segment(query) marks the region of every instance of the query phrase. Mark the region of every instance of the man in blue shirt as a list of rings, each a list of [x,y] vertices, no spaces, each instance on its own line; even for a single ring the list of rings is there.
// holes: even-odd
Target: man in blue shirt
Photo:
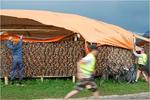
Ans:
[[[10,84],[14,84],[14,80],[17,73],[17,69],[19,72],[19,83],[21,86],[21,82],[23,78],[23,71],[24,69],[22,55],[22,43],[23,45],[22,37],[23,37],[21,34],[19,42],[17,44],[14,40],[12,43],[12,37],[9,37],[9,41],[7,41],[6,45],[10,50],[11,48],[13,60],[12,64],[12,68],[10,74],[10,79],[12,83]]]

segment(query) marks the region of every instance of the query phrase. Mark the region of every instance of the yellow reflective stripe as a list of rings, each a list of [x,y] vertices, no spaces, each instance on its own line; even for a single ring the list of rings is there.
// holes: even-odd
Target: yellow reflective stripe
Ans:
[[[140,57],[139,55],[138,64],[146,65],[147,61],[147,55],[145,54],[142,54]]]
[[[95,65],[96,61],[95,57],[92,55],[93,59],[91,63],[89,64],[90,63],[86,64],[82,64],[80,65],[81,71],[82,73],[88,76],[90,76],[94,70],[95,69]]]
[[[86,71],[91,72],[94,70],[89,68],[83,67],[81,67],[81,69]]]
[[[81,73],[82,72],[85,74],[91,75],[91,72],[81,69]]]

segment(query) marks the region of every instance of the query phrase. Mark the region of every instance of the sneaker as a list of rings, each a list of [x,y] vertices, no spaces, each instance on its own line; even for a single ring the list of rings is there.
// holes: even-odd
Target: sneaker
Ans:
[[[139,81],[135,80],[135,84],[136,83]]]
[[[21,82],[19,82],[20,87],[21,86],[23,86],[25,85]]]
[[[24,86],[24,84],[19,85],[22,86]]]
[[[17,83],[16,86],[24,86],[24,84],[20,83],[22,84]]]
[[[10,85],[14,85],[14,81],[12,81],[11,80]]]
[[[21,85],[17,83],[16,86],[20,86]]]

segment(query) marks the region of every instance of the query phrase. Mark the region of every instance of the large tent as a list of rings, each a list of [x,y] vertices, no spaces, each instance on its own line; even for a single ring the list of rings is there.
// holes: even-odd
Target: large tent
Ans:
[[[125,68],[130,68],[133,64],[132,57],[132,53],[131,48],[132,50],[134,45],[133,40],[135,35],[128,31],[124,29],[114,25],[95,20],[85,17],[78,15],[72,14],[58,13],[46,11],[24,10],[0,10],[1,24],[1,54],[0,52],[1,58],[1,65],[0,65],[2,76],[8,76],[11,66],[12,58],[10,50],[4,45],[9,36],[13,36],[13,40],[18,40],[18,35],[22,34],[24,35],[23,42],[24,40],[23,47],[23,59],[25,66],[25,77],[32,76],[73,76],[76,72],[76,63],[81,57],[85,56],[85,52],[84,47],[85,41],[93,43],[98,43],[99,47],[98,46],[99,53],[97,57],[96,71],[96,75],[101,75],[106,73],[113,74],[117,75],[117,74],[121,75]],[[107,69],[110,69],[109,73]]]
[[[1,21],[1,31],[5,31],[8,33],[15,33],[28,34],[25,36],[32,37],[30,38],[25,38],[24,41],[37,42],[46,42],[57,41],[67,36],[75,34],[80,34],[86,41],[94,43],[98,43],[101,45],[108,45],[120,47],[128,49],[133,49],[133,37],[134,37],[132,33],[124,29],[114,25],[105,23],[100,21],[98,21],[88,18],[78,15],[72,14],[58,13],[46,11],[23,10],[22,10],[2,10],[0,11]],[[3,40],[8,38],[9,34],[5,34],[1,35],[1,40]],[[39,38],[31,38],[33,37],[41,37]]]

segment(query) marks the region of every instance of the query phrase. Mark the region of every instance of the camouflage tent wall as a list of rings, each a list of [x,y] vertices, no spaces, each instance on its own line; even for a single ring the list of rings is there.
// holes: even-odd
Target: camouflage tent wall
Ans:
[[[85,42],[81,40],[75,41],[71,38],[72,39],[68,39],[61,41],[50,43],[33,43],[27,42],[23,43],[23,60],[25,68],[25,77],[40,76],[70,76],[75,75],[76,71],[76,62],[84,56],[85,56],[84,43]],[[121,48],[110,46],[104,45],[106,46],[102,46],[98,47],[99,51],[99,53],[97,57],[96,71],[96,75],[98,76],[103,74],[105,70],[109,67],[109,68],[113,69],[111,73],[112,74],[118,73],[118,71],[124,71],[124,68],[128,68],[132,66],[133,65],[132,58],[132,52],[129,50]],[[12,60],[11,51],[5,45],[5,41],[1,41],[1,50],[0,54],[1,58],[1,66],[0,64],[1,72],[1,77],[8,76],[11,69]]]

